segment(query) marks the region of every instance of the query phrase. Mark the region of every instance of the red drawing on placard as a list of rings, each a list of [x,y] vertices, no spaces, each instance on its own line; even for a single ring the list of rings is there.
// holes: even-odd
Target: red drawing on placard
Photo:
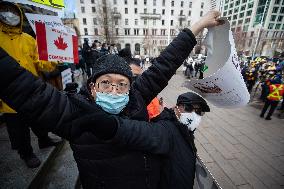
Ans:
[[[57,40],[54,40],[54,44],[56,45],[58,49],[64,50],[68,47],[67,43],[64,42],[64,39],[60,36],[62,35],[60,35]]]

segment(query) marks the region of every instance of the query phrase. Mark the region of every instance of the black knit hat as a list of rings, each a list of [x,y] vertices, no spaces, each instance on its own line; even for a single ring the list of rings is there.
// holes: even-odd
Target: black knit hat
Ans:
[[[193,105],[191,104],[196,104],[200,105],[203,112],[210,112],[210,110],[209,106],[208,106],[206,101],[200,96],[195,93],[191,92],[186,92],[188,93],[184,93],[178,96],[177,103],[177,105],[186,104]]]
[[[105,55],[97,59],[97,60],[93,67],[93,73],[90,79],[92,80],[90,81],[95,81],[99,76],[110,73],[119,74],[120,74],[127,77],[131,82],[132,78],[132,74],[131,69],[127,62],[122,58],[117,55]]]

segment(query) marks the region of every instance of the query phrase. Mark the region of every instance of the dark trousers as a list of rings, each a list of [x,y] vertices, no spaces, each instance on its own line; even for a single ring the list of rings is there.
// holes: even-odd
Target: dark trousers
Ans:
[[[261,115],[264,116],[264,115],[267,110],[269,106],[271,106],[269,111],[267,115],[267,118],[270,118],[275,110],[279,102],[280,101],[273,101],[267,100],[266,99],[265,104],[262,110]]]
[[[248,80],[247,83],[247,87],[249,94],[251,92],[253,87],[255,83],[255,80]]]
[[[88,77],[90,77],[91,76],[93,67],[92,64],[87,64],[86,67],[86,72]]]
[[[34,152],[33,151],[31,144],[31,140],[29,126],[32,130],[38,138],[39,142],[42,140],[43,142],[48,137],[48,133],[44,131],[40,130],[36,127],[31,127],[21,115],[17,113],[18,114],[4,114],[6,124],[9,137],[11,143],[12,149],[16,149],[21,157],[25,157],[30,155]]]

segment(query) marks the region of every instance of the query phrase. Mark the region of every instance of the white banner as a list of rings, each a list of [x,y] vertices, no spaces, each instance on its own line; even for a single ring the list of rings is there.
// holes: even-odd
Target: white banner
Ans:
[[[26,16],[34,32],[36,32],[35,23],[36,22],[41,22],[45,23],[45,25],[51,28],[54,28],[60,31],[65,32],[72,35],[76,35],[76,33],[74,29],[64,25],[61,19],[57,16],[45,15],[37,14],[25,13]]]
[[[240,107],[245,105],[249,102],[250,96],[246,87],[245,83],[241,74],[240,66],[236,51],[233,37],[228,20],[224,18],[225,24],[215,27],[209,29],[205,41],[205,43],[208,49],[207,60],[206,58],[205,64],[209,67],[204,74],[204,79],[194,79],[185,82],[184,86],[196,92],[202,96],[207,100],[218,107],[233,108]]]

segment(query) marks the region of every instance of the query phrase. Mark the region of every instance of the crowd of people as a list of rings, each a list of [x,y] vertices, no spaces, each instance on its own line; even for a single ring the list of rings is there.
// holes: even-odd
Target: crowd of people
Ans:
[[[251,95],[251,98],[255,98],[254,97],[260,88],[261,91],[259,96],[259,100],[265,102],[264,106],[260,115],[262,118],[270,105],[271,107],[265,119],[267,120],[271,120],[271,117],[279,104],[281,106],[278,108],[280,111],[279,115],[283,114],[284,108],[284,103],[283,99],[284,95],[284,87],[283,83],[284,83],[283,77],[284,71],[284,63],[283,59],[279,59],[275,60],[267,58],[262,58],[258,57],[253,60],[245,61],[241,63],[242,74],[248,90]]]
[[[0,2],[0,19],[1,27],[0,40],[14,38],[0,43],[0,94],[1,102],[6,104],[19,116],[23,118],[22,122],[18,122],[17,127],[36,128],[45,132],[51,132],[69,141],[78,167],[80,178],[83,188],[139,188],[143,189],[166,188],[193,188],[195,173],[196,149],[194,145],[194,131],[199,124],[204,113],[211,110],[203,98],[192,92],[181,94],[176,101],[176,106],[153,115],[150,122],[147,107],[160,91],[166,87],[168,82],[189,55],[196,43],[195,36],[206,27],[213,27],[223,23],[219,20],[220,12],[211,10],[189,29],[185,28],[158,57],[152,60],[152,65],[142,73],[133,71],[139,61],[126,54],[122,55],[113,48],[113,50],[106,49],[106,44],[99,49],[98,41],[91,48],[85,43],[82,49],[82,56],[87,67],[88,80],[78,94],[76,90],[68,90],[64,92],[45,82],[34,72],[24,65],[32,65],[38,69],[37,65],[42,65],[38,56],[29,56],[35,49],[25,38],[29,38],[34,43],[31,37],[20,30],[22,17],[21,11],[16,4],[5,2]],[[25,44],[27,48],[14,48],[19,44]],[[13,40],[18,40],[17,44],[13,44]],[[28,58],[35,57],[34,61]],[[99,57],[95,56],[98,51]],[[44,71],[53,71],[53,69]]]
[[[183,72],[184,70],[184,74],[188,79],[192,78],[196,78],[203,79],[203,73],[206,69],[205,61],[206,57],[202,56],[204,57],[199,58],[195,57],[197,58],[188,57],[188,59],[184,61],[184,63],[183,65],[184,67]]]

